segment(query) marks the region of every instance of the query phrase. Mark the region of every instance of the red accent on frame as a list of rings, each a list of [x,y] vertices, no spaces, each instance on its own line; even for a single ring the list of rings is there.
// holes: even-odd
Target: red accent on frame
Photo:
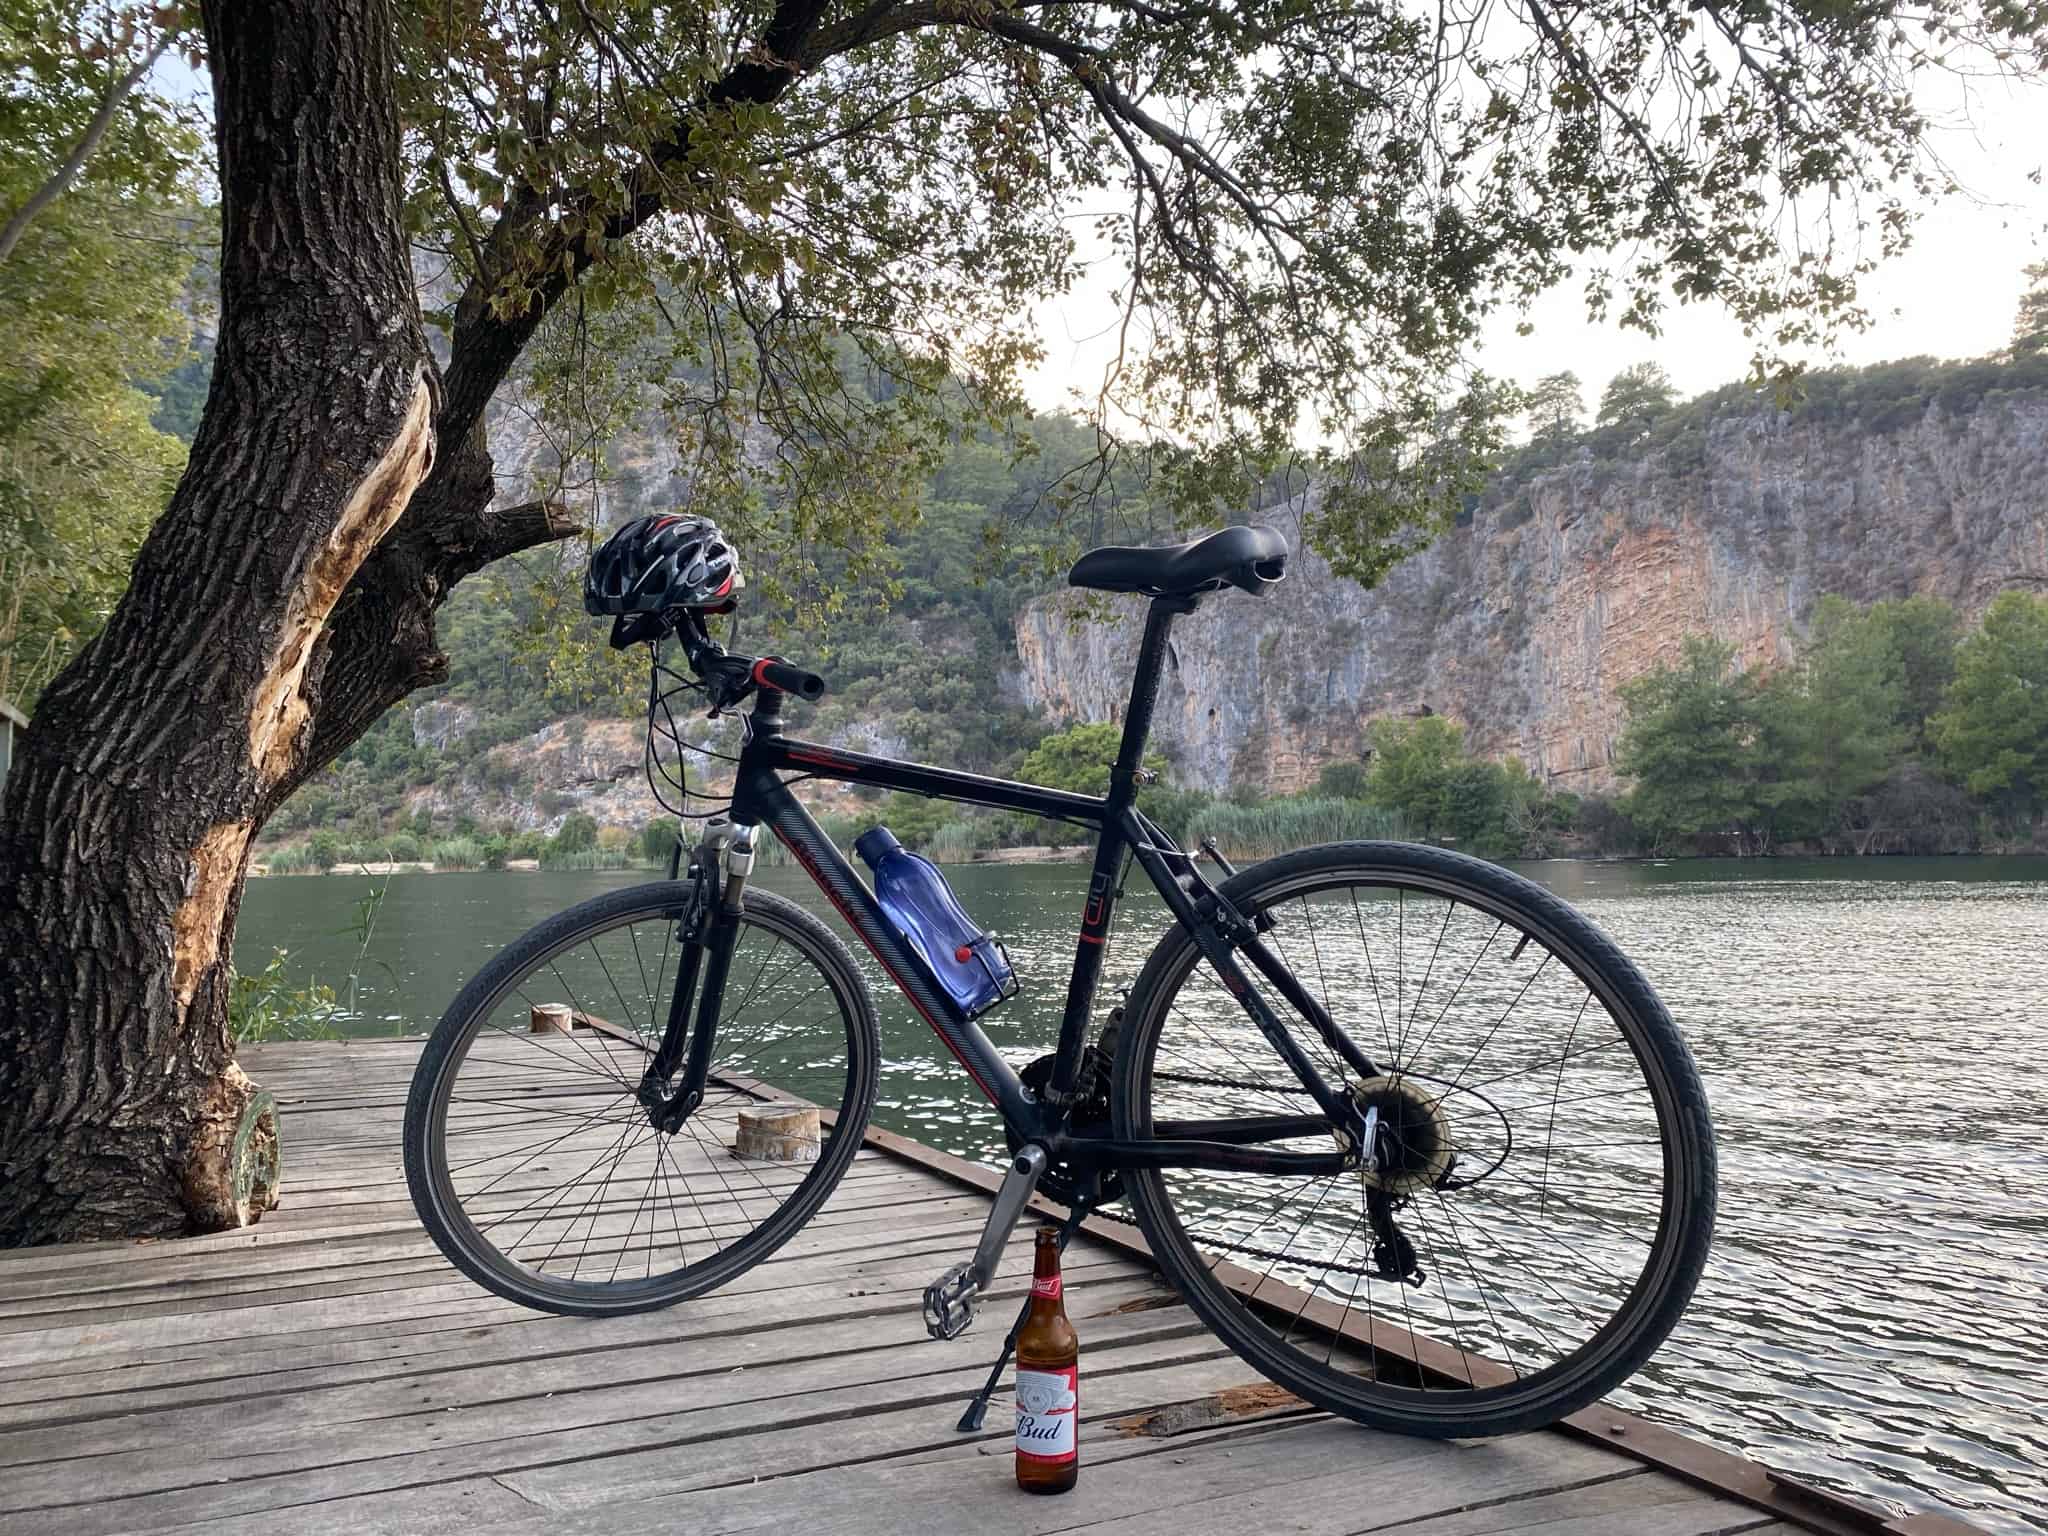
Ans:
[[[859,772],[858,765],[825,752],[803,751],[791,750],[785,755],[792,761],[810,763],[848,772]]]
[[[767,683],[763,675],[768,666],[780,658],[764,657],[756,661],[751,673],[751,680],[759,686],[774,686]]]
[[[1079,936],[1081,942],[1101,946],[1105,940],[1100,936],[1088,934],[1084,930]]]

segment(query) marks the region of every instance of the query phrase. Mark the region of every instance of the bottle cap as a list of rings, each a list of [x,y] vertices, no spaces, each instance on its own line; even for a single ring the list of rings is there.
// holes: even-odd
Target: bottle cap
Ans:
[[[974,952],[971,945],[963,944],[956,949],[954,956],[956,962],[964,965],[970,962],[974,957]]]
[[[883,857],[900,850],[901,844],[891,831],[884,826],[877,826],[862,834],[855,840],[854,851],[872,870]]]

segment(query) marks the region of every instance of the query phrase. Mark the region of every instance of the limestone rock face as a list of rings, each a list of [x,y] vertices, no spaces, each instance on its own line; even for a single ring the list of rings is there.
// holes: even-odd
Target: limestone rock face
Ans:
[[[1831,592],[1860,602],[1925,593],[1953,603],[1971,620],[2005,587],[2048,589],[2048,391],[2012,390],[1987,395],[1959,415],[1935,405],[1882,433],[1762,409],[1718,416],[1690,441],[1631,462],[1579,460],[1494,489],[1465,522],[1368,592],[1338,578],[1303,544],[1296,508],[1268,515],[1297,551],[1287,581],[1263,600],[1225,592],[1177,625],[1154,737],[1186,783],[1217,791],[1244,784],[1279,793],[1308,786],[1328,761],[1361,756],[1373,717],[1434,711],[1458,720],[1480,752],[1519,757],[1561,790],[1609,788],[1626,682],[1676,658],[1687,634],[1710,633],[1735,646],[1744,663],[1795,661],[1816,602]],[[1062,723],[1121,719],[1142,623],[1142,603],[1118,601],[1113,622],[1075,624],[1065,595],[1032,602],[1017,617],[1018,692]]]

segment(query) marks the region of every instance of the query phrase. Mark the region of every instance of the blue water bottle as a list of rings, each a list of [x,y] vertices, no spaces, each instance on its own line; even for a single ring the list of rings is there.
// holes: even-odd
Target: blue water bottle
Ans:
[[[932,978],[965,1018],[973,1019],[1015,991],[1012,967],[1000,944],[963,911],[940,870],[927,859],[906,850],[887,828],[877,826],[855,839],[855,852],[872,871],[875,896],[886,915],[923,959]]]

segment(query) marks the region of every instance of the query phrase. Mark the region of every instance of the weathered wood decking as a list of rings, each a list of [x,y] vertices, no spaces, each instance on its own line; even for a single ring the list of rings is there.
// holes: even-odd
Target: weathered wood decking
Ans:
[[[420,1229],[403,1186],[398,1133],[413,1044],[262,1046],[244,1057],[280,1103],[286,1140],[284,1204],[252,1231],[176,1243],[80,1246],[0,1255],[0,1532],[60,1536],[112,1533],[548,1533],[874,1532],[1331,1533],[1473,1536],[1480,1532],[1792,1533],[1780,1515],[1563,1432],[1469,1445],[1384,1437],[1282,1404],[1202,1328],[1133,1254],[1099,1238],[1077,1237],[1068,1259],[1069,1305],[1083,1339],[1084,1472],[1074,1494],[1036,1500],[1013,1487],[1005,1400],[980,1437],[956,1434],[953,1421],[989,1363],[1012,1304],[997,1300],[963,1340],[929,1342],[918,1315],[921,1286],[971,1249],[986,1207],[964,1168],[879,1135],[808,1230],[724,1292],[666,1311],[607,1322],[542,1316],[493,1298],[451,1270]],[[1004,1295],[1017,1297],[1028,1266],[1028,1223],[1013,1246]],[[1662,1433],[1630,1420],[1637,1450]]]

